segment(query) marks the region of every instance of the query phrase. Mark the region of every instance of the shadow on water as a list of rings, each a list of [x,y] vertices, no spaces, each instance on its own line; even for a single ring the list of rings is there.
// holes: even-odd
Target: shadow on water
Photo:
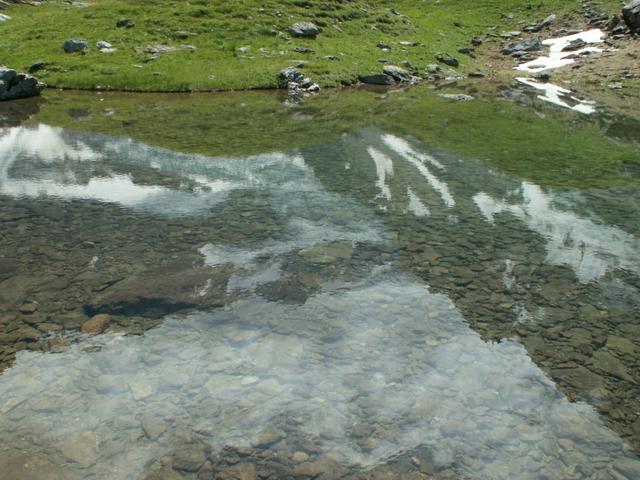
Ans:
[[[503,136],[489,137],[491,117],[458,116],[471,110],[430,97],[407,114],[414,93],[358,94],[331,108],[321,103],[275,109],[273,96],[260,94],[241,107],[233,94],[212,100],[231,127],[226,138],[206,107],[176,119],[200,124],[147,125],[142,119],[154,111],[161,118],[175,111],[175,100],[152,96],[138,103],[70,95],[62,124],[75,130],[40,123],[60,109],[55,97],[29,125],[0,131],[0,242],[0,359],[7,370],[0,376],[0,467],[14,478],[442,478],[636,478],[640,473],[639,449],[640,267],[640,189],[618,171],[622,162],[636,162],[637,151],[606,140],[599,127],[552,115],[541,124],[509,103],[479,102],[480,113],[494,112],[498,126],[511,125]],[[517,147],[533,140],[548,128],[534,153],[555,156],[556,172],[574,171],[576,160],[602,152],[601,179],[585,173],[577,179],[590,188],[553,188],[534,181],[552,177],[524,159],[504,171],[499,168]],[[110,315],[106,332],[92,336],[77,331],[93,313]],[[238,108],[273,116],[265,134]],[[139,111],[134,136],[113,106]],[[498,153],[490,164],[484,158],[492,147]],[[350,110],[365,105],[365,114]]]

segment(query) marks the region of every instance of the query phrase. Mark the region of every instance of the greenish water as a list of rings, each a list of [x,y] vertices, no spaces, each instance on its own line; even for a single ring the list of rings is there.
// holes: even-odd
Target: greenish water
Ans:
[[[294,106],[276,92],[211,96],[53,94],[43,103],[23,102],[1,111],[6,127],[0,130],[0,415],[0,469],[15,479],[323,478],[632,479],[640,477],[640,186],[636,175],[639,155],[632,133],[635,120],[606,114],[589,118],[532,103],[526,108],[510,102],[501,90],[479,94],[474,103],[451,103],[424,89],[403,92],[335,91]],[[79,330],[92,316],[109,315],[101,334],[90,335]]]

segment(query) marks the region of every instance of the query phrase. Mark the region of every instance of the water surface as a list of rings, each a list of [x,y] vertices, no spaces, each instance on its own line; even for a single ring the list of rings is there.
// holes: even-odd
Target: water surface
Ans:
[[[36,116],[0,130],[0,359],[5,370],[0,376],[0,467],[13,478],[126,479],[177,478],[446,478],[492,479],[639,478],[640,190],[632,167],[640,162],[635,145],[605,136],[611,118],[586,119],[537,104],[527,109],[492,95],[472,106],[451,104],[428,91],[407,93],[344,92],[345,103],[284,106],[274,94],[196,98],[201,110],[177,111],[174,97],[69,96],[65,111],[54,95]],[[533,145],[541,163],[557,165],[556,179],[525,158],[502,167],[518,142]],[[111,316],[107,331],[91,337],[78,329],[95,313]],[[568,180],[560,172],[593,161],[594,152],[601,152],[600,179],[585,171]],[[157,132],[140,120],[155,111]],[[419,121],[402,122],[408,107]],[[223,124],[246,126],[233,130],[222,136]],[[496,135],[492,122],[511,126]],[[344,106],[368,106],[357,113]]]

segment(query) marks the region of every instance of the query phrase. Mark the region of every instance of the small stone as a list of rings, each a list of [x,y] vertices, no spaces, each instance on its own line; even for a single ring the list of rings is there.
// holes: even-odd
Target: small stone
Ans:
[[[88,49],[88,45],[87,41],[83,40],[73,39],[68,39],[63,44],[63,48],[66,53],[72,53],[83,52]]]
[[[49,64],[49,63],[43,61],[39,61],[32,64],[28,67],[28,73],[34,73],[41,70],[45,69]]]
[[[206,460],[206,456],[203,450],[196,446],[190,445],[181,448],[174,453],[173,460],[173,467],[175,470],[189,472],[197,472]]]
[[[300,451],[293,453],[292,460],[297,463],[302,463],[308,461],[309,457],[309,455],[304,452]]]
[[[24,304],[19,308],[20,313],[27,314],[32,314],[36,312],[38,308],[36,303],[34,302],[29,302]]]
[[[479,46],[482,45],[483,41],[480,37],[473,37],[471,40],[471,44],[475,46]]]
[[[314,24],[310,22],[298,22],[289,27],[289,32],[292,36],[302,38],[310,38],[315,39],[320,32],[320,29]]]
[[[476,78],[484,78],[486,75],[482,72],[477,70],[469,73],[469,77]]]
[[[252,464],[245,462],[222,469],[218,472],[216,476],[216,480],[255,480],[258,478],[255,466]]]
[[[116,27],[119,28],[131,28],[135,26],[135,24],[132,20],[124,18],[123,19],[119,19],[116,23]]]
[[[82,333],[89,334],[99,334],[104,332],[109,325],[110,317],[108,314],[99,314],[94,316],[89,320],[84,323],[81,328]]]

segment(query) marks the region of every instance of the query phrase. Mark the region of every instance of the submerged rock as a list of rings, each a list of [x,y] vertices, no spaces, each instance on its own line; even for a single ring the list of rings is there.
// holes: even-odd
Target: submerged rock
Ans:
[[[636,32],[640,32],[640,0],[634,0],[624,6],[623,11],[622,9],[623,18],[629,29]]]
[[[89,314],[103,313],[146,316],[154,318],[182,310],[200,307],[212,307],[223,306],[228,300],[226,287],[233,270],[229,266],[211,267],[199,265],[199,259],[188,258],[164,266],[152,268],[124,280],[110,287],[84,307]]]
[[[110,321],[109,315],[105,314],[98,314],[93,317],[89,320],[84,323],[81,328],[82,333],[89,334],[99,334],[104,332],[108,326]]]
[[[302,38],[313,38],[315,39],[320,32],[320,29],[314,24],[310,22],[298,22],[289,27],[289,32],[292,36]]]
[[[0,67],[0,100],[9,100],[30,97],[39,95],[46,85],[40,82],[34,77],[19,73],[12,69]]]

